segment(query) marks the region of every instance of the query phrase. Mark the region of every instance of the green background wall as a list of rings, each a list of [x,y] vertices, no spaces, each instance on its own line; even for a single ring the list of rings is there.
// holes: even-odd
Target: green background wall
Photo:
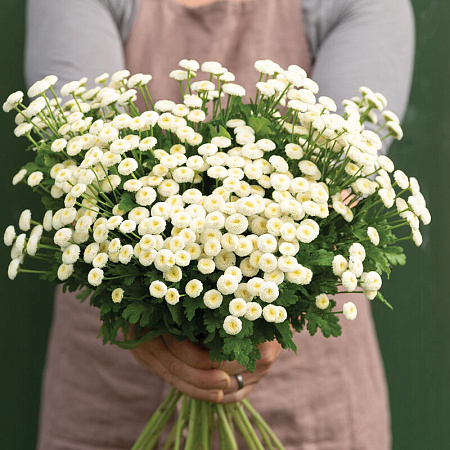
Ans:
[[[450,165],[450,103],[448,83],[450,75],[450,39],[448,31],[450,20],[450,2],[443,0],[413,0],[417,25],[417,49],[415,73],[410,105],[404,124],[406,138],[392,147],[391,156],[406,173],[419,179],[433,215],[432,224],[425,230],[423,246],[419,250],[412,244],[407,246],[408,266],[395,271],[383,292],[396,307],[393,313],[377,302],[373,306],[390,389],[394,443],[393,449],[417,449],[438,450],[450,448],[450,407],[449,371],[450,367],[450,299],[448,293],[450,242],[448,238],[450,211],[447,197],[450,186],[448,172]],[[52,287],[24,275],[13,283],[5,277],[10,253],[0,244],[0,449],[35,449],[41,378],[47,338],[52,315]],[[0,225],[1,236],[7,224],[17,223],[20,212],[32,204],[35,212],[35,197],[23,186],[12,188],[9,181],[26,159],[23,142],[13,137],[13,117],[0,112],[0,182],[1,202]],[[10,92],[24,88],[22,72],[24,20],[24,0],[1,0],[0,19],[0,98],[1,104]]]

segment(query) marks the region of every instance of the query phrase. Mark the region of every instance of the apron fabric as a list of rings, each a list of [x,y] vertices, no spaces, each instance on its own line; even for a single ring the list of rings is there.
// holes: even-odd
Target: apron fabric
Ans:
[[[368,300],[361,294],[336,296],[338,311],[344,302],[351,300],[358,306],[358,318],[351,323],[342,318],[343,336],[325,339],[321,334],[311,337],[307,331],[294,336],[299,352],[283,351],[270,372],[254,389],[248,399],[269,423],[288,450],[386,450],[390,448],[390,422],[385,378]],[[110,450],[129,449],[156,408],[170,390],[170,386],[138,364],[131,353],[111,345],[104,346],[96,337],[100,326],[99,313],[86,302],[80,304],[73,294],[64,294],[57,288],[52,328],[44,376],[39,439],[39,450]],[[247,88],[247,95],[253,96],[258,75],[252,66],[257,59],[272,59],[284,67],[294,63],[310,71],[311,59],[304,31],[300,0],[218,0],[203,6],[191,8],[171,0],[141,0],[136,20],[125,48],[127,67],[131,73],[143,72],[153,74],[149,88],[154,100],[167,99],[180,102],[179,84],[167,77],[182,58],[204,61],[218,61],[236,75],[236,82]]]

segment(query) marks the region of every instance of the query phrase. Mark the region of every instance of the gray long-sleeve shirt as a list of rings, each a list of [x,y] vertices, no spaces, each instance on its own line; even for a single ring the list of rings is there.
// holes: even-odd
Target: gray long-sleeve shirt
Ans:
[[[359,86],[365,85],[384,94],[389,100],[389,108],[401,116],[405,113],[411,82],[414,53],[414,20],[409,0],[303,0],[304,24],[314,63],[311,77],[319,84],[321,94],[331,96],[337,103],[358,93]],[[125,67],[123,46],[136,18],[138,0],[28,0],[26,51],[26,77],[28,85],[50,73],[57,73],[63,83],[86,76],[91,80],[102,72],[113,72]]]

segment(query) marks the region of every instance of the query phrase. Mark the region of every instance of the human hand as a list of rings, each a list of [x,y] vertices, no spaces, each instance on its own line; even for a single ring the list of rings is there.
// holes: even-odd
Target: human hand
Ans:
[[[231,381],[229,374],[220,367],[218,363],[214,363],[210,359],[208,350],[187,340],[180,342],[169,334],[164,334],[149,341],[144,342],[131,351],[136,360],[149,370],[163,379],[175,388],[193,398],[218,403],[224,399],[224,391],[230,387]]]
[[[279,355],[282,349],[281,345],[276,341],[269,341],[258,346],[261,353],[261,359],[257,361],[256,368],[253,373],[249,372],[245,368],[234,361],[226,361],[219,364],[218,367],[230,375],[231,381],[230,385],[224,392],[224,396],[220,403],[234,403],[243,400],[251,392],[258,382],[268,374]],[[242,376],[243,388],[239,390],[239,383],[236,377],[239,373]]]

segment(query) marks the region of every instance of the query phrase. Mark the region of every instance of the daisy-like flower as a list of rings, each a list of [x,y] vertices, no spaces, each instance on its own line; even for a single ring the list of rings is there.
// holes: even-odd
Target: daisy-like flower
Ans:
[[[127,245],[122,246],[119,251],[119,259],[120,263],[127,265],[131,260],[133,256],[134,252],[133,251],[133,247],[129,244],[125,244]]]
[[[173,288],[169,288],[166,293],[165,295],[165,299],[169,305],[175,305],[179,302],[180,296],[180,295],[177,289]]]
[[[252,321],[256,320],[261,317],[262,313],[262,308],[258,303],[254,302],[250,302],[246,304],[247,306],[246,311],[244,317],[246,319]]]
[[[380,290],[382,285],[382,281],[381,277],[377,272],[373,271],[372,271],[365,274],[364,281],[362,284],[363,289],[369,291],[376,291]]]
[[[40,184],[44,177],[44,174],[40,171],[36,171],[32,173],[28,176],[27,183],[30,187],[34,187]]]
[[[279,295],[279,289],[277,284],[269,281],[270,282],[263,282],[263,283],[259,291],[259,295],[262,301],[266,302],[267,303],[271,303],[277,299]]]
[[[203,285],[201,281],[197,279],[192,279],[186,284],[185,289],[186,294],[191,298],[197,298],[201,293],[203,289]]]
[[[152,204],[156,199],[156,191],[151,187],[146,186],[148,187],[143,187],[137,191],[135,198],[137,203],[142,206],[148,206]]]
[[[379,234],[377,230],[373,227],[368,227],[367,231],[367,235],[369,238],[372,244],[376,246],[379,244],[380,240]]]
[[[5,230],[4,235],[4,244],[7,246],[11,246],[13,243],[16,237],[16,234],[15,229],[13,225],[9,225]]]
[[[261,94],[268,97],[275,95],[275,89],[269,83],[265,82],[258,82],[257,84],[256,82],[256,87]]]
[[[120,174],[125,176],[130,174],[137,170],[138,166],[138,165],[137,161],[133,158],[124,158],[126,159],[122,160],[117,169]]]
[[[27,173],[27,171],[26,169],[22,169],[13,177],[12,182],[13,185],[17,185],[19,183],[23,180]]]
[[[96,268],[101,268],[105,267],[108,262],[108,260],[109,258],[107,253],[101,252],[102,253],[98,253],[94,258],[92,262],[92,265]]]
[[[75,244],[72,244],[67,247],[64,251],[62,255],[62,262],[65,264],[74,264],[78,259],[80,255],[81,250],[79,246]]]
[[[348,303],[344,303],[343,308],[343,313],[344,317],[348,320],[354,320],[357,316],[357,309],[354,303],[350,302],[346,302]]]
[[[55,233],[54,238],[54,242],[55,244],[60,246],[61,247],[65,247],[69,245],[69,242],[72,236],[72,230],[68,228],[61,228]]]
[[[104,277],[104,273],[102,269],[98,268],[94,268],[92,269],[91,269],[88,275],[88,282],[93,286],[99,286],[102,282]]]
[[[136,229],[136,223],[134,220],[126,219],[128,220],[124,220],[119,226],[119,229],[121,232],[126,234],[131,233]]]
[[[349,253],[351,257],[353,257],[357,258],[362,262],[364,261],[366,256],[366,252],[363,246],[359,243],[353,243],[350,247],[349,249]]]
[[[348,269],[355,274],[356,277],[360,277],[362,274],[364,269],[363,268],[363,264],[361,260],[357,257],[353,256],[350,256],[349,261],[349,265]]]
[[[270,304],[264,307],[262,311],[263,316],[266,321],[272,323],[276,322],[279,317],[280,313],[280,312],[277,306]]]
[[[346,270],[341,276],[342,284],[346,290],[346,291],[351,292],[352,292],[356,289],[357,285],[357,278],[355,274],[349,270]]]
[[[8,277],[10,280],[14,280],[16,277],[19,271],[20,262],[20,258],[14,258],[16,259],[12,259],[8,267]]]
[[[316,296],[315,303],[317,307],[318,308],[323,310],[328,308],[330,302],[328,297],[327,294],[323,293]]]
[[[237,234],[235,235],[242,234],[248,227],[248,219],[242,214],[237,213],[229,216],[225,221],[225,227],[228,232],[232,234]]]
[[[284,240],[289,242],[294,240],[296,237],[296,231],[297,231],[295,227],[292,223],[288,222],[285,222],[281,227],[281,236]]]
[[[223,85],[222,88],[223,92],[226,94],[233,96],[241,97],[245,96],[246,93],[245,88],[237,84],[233,83],[230,82]]]
[[[206,292],[203,297],[203,301],[207,308],[212,309],[216,309],[220,307],[223,301],[223,297],[221,293],[217,290],[213,289]]]
[[[230,315],[225,318],[223,325],[223,327],[226,333],[230,335],[237,335],[242,329],[242,320],[237,317]]]
[[[296,231],[296,235],[298,240],[303,243],[309,243],[313,241],[317,236],[317,235],[313,227],[309,226],[311,225],[304,224],[299,226]]]
[[[241,317],[245,315],[247,310],[247,302],[242,298],[235,298],[230,302],[229,307],[229,311],[231,315],[237,317]]]
[[[27,231],[30,229],[31,225],[31,211],[28,209],[24,210],[23,210],[19,218],[19,229],[23,231]]]
[[[237,290],[239,284],[237,278],[231,275],[225,275],[225,274],[220,276],[217,282],[217,288],[221,293],[225,295],[232,294]]]
[[[112,301],[115,303],[120,303],[122,300],[124,296],[124,292],[125,292],[121,287],[114,289],[111,294]]]
[[[395,139],[400,140],[403,138],[403,131],[400,125],[397,123],[393,121],[389,121],[387,122],[386,123],[386,128],[391,136]]]
[[[168,289],[166,285],[162,282],[157,280],[151,283],[149,287],[149,291],[151,296],[157,298],[161,298],[165,297],[166,294]]]

